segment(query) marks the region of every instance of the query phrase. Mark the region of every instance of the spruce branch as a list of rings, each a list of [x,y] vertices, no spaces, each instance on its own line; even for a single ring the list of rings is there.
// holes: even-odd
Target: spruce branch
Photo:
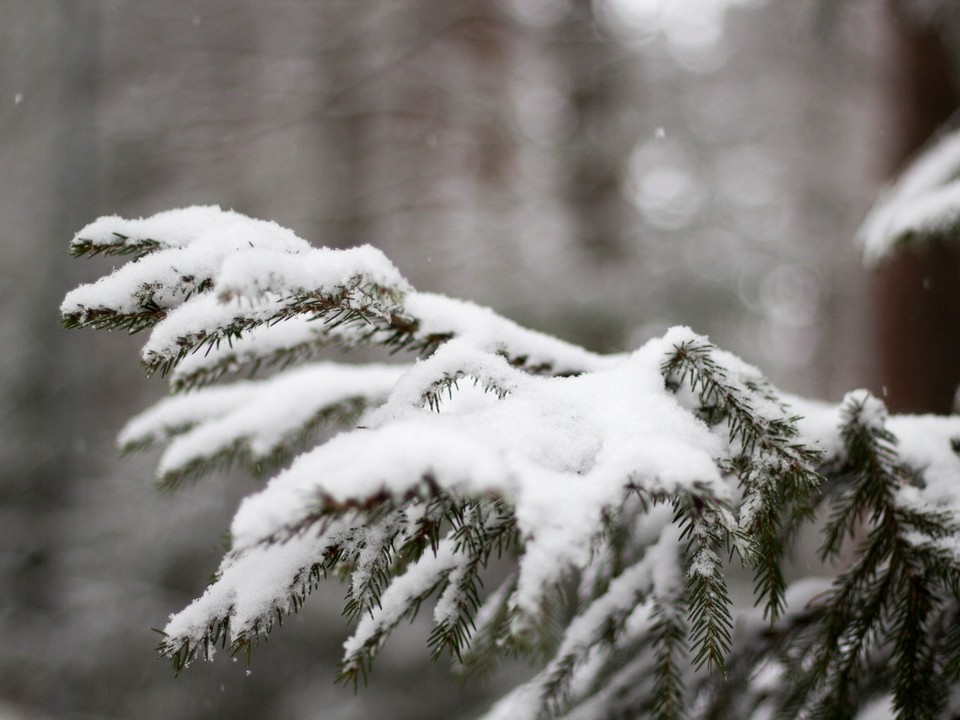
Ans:
[[[408,566],[406,573],[400,575],[390,583],[383,596],[384,602],[368,608],[368,615],[362,618],[355,633],[345,644],[345,655],[341,661],[336,679],[338,683],[352,682],[355,686],[361,679],[365,682],[374,659],[394,628],[404,619],[414,619],[423,603],[441,587],[460,560],[454,553],[452,540],[445,538],[438,546],[437,551]]]
[[[352,427],[371,404],[368,397],[353,397],[320,408],[298,427],[285,433],[267,452],[256,452],[252,449],[250,438],[246,436],[237,437],[228,444],[210,447],[202,454],[192,455],[181,464],[173,465],[162,463],[157,480],[160,489],[175,490],[185,483],[194,482],[213,473],[229,471],[233,467],[238,466],[254,477],[263,478],[271,476],[290,464],[293,459],[314,445],[322,429]]]
[[[482,500],[464,504],[454,518],[451,538],[454,543],[453,551],[466,559],[448,577],[434,613],[435,624],[428,641],[433,659],[437,659],[446,649],[461,662],[471,636],[476,630],[474,619],[482,604],[480,592],[483,585],[480,572],[486,568],[492,554],[500,557],[506,552],[516,554],[519,550],[520,541],[514,516],[508,506],[501,500]]]
[[[579,676],[586,670],[589,676],[603,666],[602,660],[625,646],[632,646],[659,666],[653,692],[663,692],[659,704],[667,717],[677,708],[676,695],[681,681],[677,674],[677,661],[685,656],[682,585],[666,567],[677,567],[681,559],[679,532],[665,516],[662,530],[656,542],[646,547],[640,558],[614,577],[600,594],[576,613],[563,634],[563,639],[554,657],[533,683],[539,690],[541,714],[555,718],[584,700],[583,690],[573,693],[574,685],[589,687],[593,684]],[[651,609],[657,603],[664,609],[660,614],[652,613]],[[644,608],[641,619],[637,622],[638,608]],[[588,695],[602,690],[594,687]],[[627,629],[632,620],[635,626]]]
[[[256,477],[281,469],[298,454],[312,445],[321,428],[354,426],[364,411],[383,402],[406,367],[386,364],[346,365],[331,363],[316,363],[280,373],[267,379],[206,388],[168,398],[129,421],[120,434],[118,442],[122,453],[145,449],[161,443],[170,443],[159,461],[158,477],[162,487],[172,488],[221,468],[239,464]]]
[[[960,563],[951,545],[941,542],[956,535],[960,526],[947,510],[916,504],[908,490],[917,474],[902,463],[896,449],[896,437],[885,427],[886,413],[880,402],[864,393],[851,393],[844,402],[842,430],[847,462],[845,485],[824,531],[823,557],[835,557],[862,522],[869,528],[866,539],[852,565],[836,579],[832,593],[818,605],[822,614],[822,630],[806,651],[813,662],[807,681],[799,686],[792,703],[798,708],[809,708],[816,717],[832,717],[857,706],[859,691],[873,655],[889,653],[887,676],[898,720],[936,718],[943,703],[946,687],[943,662],[931,633],[934,621],[943,612],[944,602],[956,602]]]
[[[157,648],[158,655],[168,657],[177,675],[198,657],[211,660],[217,646],[234,656],[242,654],[251,662],[253,648],[266,638],[275,626],[282,625],[285,616],[299,611],[323,578],[336,569],[342,558],[342,546],[350,543],[355,530],[348,529],[352,519],[345,517],[337,521],[328,523],[316,533],[293,538],[288,541],[228,554],[203,596],[181,613],[172,617],[166,628],[160,632],[163,637]]]
[[[333,328],[322,322],[315,322],[306,316],[296,316],[277,323],[270,323],[253,328],[230,342],[208,347],[202,352],[191,353],[182,359],[169,374],[169,386],[174,393],[191,390],[213,384],[226,377],[248,376],[252,378],[261,370],[283,370],[311,359],[320,351],[329,347],[338,347],[347,350],[371,343],[370,331],[359,326]]]
[[[686,604],[689,608],[688,619],[690,624],[689,639],[695,650],[692,662],[697,670],[706,664],[709,669],[724,672],[725,658],[730,650],[733,621],[730,610],[731,604],[719,552],[732,546],[732,538],[739,533],[730,511],[703,498],[692,495],[682,495],[674,501],[675,519],[682,531],[680,537],[681,541],[686,540],[686,554],[689,560],[686,582]]]
[[[685,689],[683,664],[686,659],[686,647],[687,625],[683,618],[683,602],[672,598],[673,602],[667,602],[654,598],[652,614],[653,624],[651,628],[650,639],[655,650],[654,679],[651,709],[651,716],[657,720],[681,720],[686,717]],[[692,627],[690,635],[696,635]],[[700,655],[705,653],[701,648]]]
[[[327,330],[335,330],[356,325],[363,326],[368,340],[395,348],[423,349],[426,342],[414,337],[415,322],[398,311],[396,292],[391,288],[370,283],[358,275],[340,286],[282,297],[270,294],[251,301],[231,300],[229,296],[219,298],[208,294],[178,314],[171,314],[160,335],[156,330],[144,348],[142,365],[149,376],[157,372],[166,377],[187,355],[219,348],[222,343],[230,344],[254,329],[275,324],[302,315],[325,324]]]
[[[110,256],[131,256],[138,258],[162,248],[163,244],[156,240],[149,238],[132,238],[114,231],[111,238],[107,240],[77,237],[70,244],[69,251],[72,257],[94,257],[99,255]]]
[[[798,441],[797,418],[790,416],[773,389],[762,377],[746,377],[734,382],[718,356],[716,348],[702,339],[691,339],[676,344],[661,365],[661,372],[670,388],[688,387],[698,398],[697,412],[708,425],[723,427],[736,455],[726,466],[739,480],[745,494],[740,510],[740,536],[750,544],[747,550],[743,544],[735,544],[744,560],[753,566],[757,604],[764,603],[764,616],[773,621],[783,613],[786,584],[782,572],[787,546],[786,540],[803,523],[813,518],[813,498],[822,480],[816,469],[821,454]]]

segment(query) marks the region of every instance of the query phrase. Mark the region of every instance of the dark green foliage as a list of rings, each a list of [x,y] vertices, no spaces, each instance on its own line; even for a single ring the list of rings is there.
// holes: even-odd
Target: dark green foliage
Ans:
[[[415,320],[405,317],[396,311],[397,296],[392,289],[364,282],[362,278],[357,279],[330,292],[309,292],[296,294],[281,304],[268,308],[238,306],[232,319],[225,324],[210,325],[200,330],[187,333],[178,338],[177,349],[148,355],[142,363],[148,375],[158,372],[165,376],[188,354],[219,346],[223,342],[229,343],[257,327],[276,323],[302,314],[323,322],[326,329],[334,330],[342,326],[356,324],[364,325],[366,331],[357,336],[359,340],[377,343],[397,348],[410,347],[415,348],[425,343],[426,339],[416,337],[417,324]],[[124,315],[116,314],[116,322],[122,323]],[[158,314],[154,323],[164,318]]]
[[[658,720],[679,720],[686,716],[685,702],[684,671],[687,627],[683,620],[683,603],[679,602],[672,605],[666,605],[655,599],[652,616],[651,641],[655,649],[654,682],[652,697],[651,715]],[[729,605],[729,597],[725,601]],[[691,598],[691,603],[697,602]]]
[[[462,662],[467,644],[475,630],[474,617],[481,604],[482,575],[492,556],[517,552],[519,538],[510,509],[499,501],[457,501],[440,494],[428,503],[413,532],[397,533],[401,524],[392,520],[385,526],[386,532],[375,534],[385,539],[374,561],[376,568],[362,574],[371,580],[358,589],[350,586],[344,613],[355,617],[366,613],[374,622],[374,630],[366,635],[362,645],[342,659],[337,679],[339,683],[365,681],[375,656],[399,621],[416,618],[422,604],[433,595],[438,595],[442,603],[448,594],[447,614],[436,620],[428,641],[434,659],[447,652]],[[390,579],[416,567],[427,552],[436,560],[440,551],[440,531],[445,532],[444,544],[455,560],[449,564],[438,564],[418,590],[406,598],[406,609],[400,614],[383,618],[380,610],[380,598]],[[397,546],[401,533],[406,540]],[[429,558],[423,565],[429,568]]]
[[[949,608],[955,608],[960,574],[960,564],[952,544],[960,528],[952,514],[916,502],[905,492],[916,479],[916,473],[901,462],[896,451],[896,439],[885,427],[881,405],[868,396],[850,398],[844,409],[843,441],[846,454],[845,472],[840,480],[840,493],[824,531],[823,558],[838,558],[846,540],[866,532],[854,562],[835,580],[831,593],[816,605],[820,615],[819,627],[806,635],[802,652],[812,665],[805,679],[796,688],[789,706],[809,709],[815,717],[838,717],[856,708],[877,664],[882,665],[885,685],[891,690],[898,720],[938,718],[950,684],[945,670],[958,653],[957,648],[938,646],[934,632],[936,621]]]
[[[774,620],[783,613],[786,585],[781,571],[789,538],[799,525],[813,518],[813,500],[822,480],[815,469],[821,454],[798,441],[797,418],[789,415],[771,387],[760,377],[746,377],[735,383],[729,379],[727,371],[715,356],[715,348],[708,343],[688,343],[679,345],[660,367],[670,386],[679,388],[686,385],[699,397],[697,411],[708,425],[726,426],[733,453],[726,466],[739,480],[745,494],[740,510],[740,537],[748,542],[734,544],[743,559],[753,567],[757,602],[764,604],[764,616]]]
[[[79,238],[74,240],[70,245],[70,254],[75,257],[93,257],[98,255],[111,256],[131,256],[137,258],[164,247],[155,240],[147,238],[138,239],[131,241],[128,237],[118,233],[113,234],[119,242],[113,243],[100,243],[92,240]]]
[[[731,546],[731,537],[738,532],[728,511],[698,496],[682,496],[675,501],[675,520],[682,529],[681,540],[686,540],[686,551],[689,567],[686,584],[686,603],[689,608],[689,639],[695,650],[692,662],[697,670],[705,664],[712,670],[724,671],[725,658],[730,649],[733,622],[730,611],[731,603],[726,584],[722,562],[718,553]]]

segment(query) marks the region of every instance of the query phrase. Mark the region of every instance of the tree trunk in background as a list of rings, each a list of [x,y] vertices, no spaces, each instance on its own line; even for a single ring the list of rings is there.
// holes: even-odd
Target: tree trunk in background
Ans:
[[[33,337],[15,381],[10,383],[17,441],[26,451],[19,456],[25,460],[22,467],[10,468],[12,501],[33,519],[29,543],[17,549],[21,558],[14,576],[14,596],[18,604],[33,611],[57,608],[62,597],[56,586],[55,554],[64,544],[58,540],[58,512],[66,503],[69,482],[78,472],[76,417],[83,404],[81,375],[87,373],[75,337],[68,337],[57,320],[57,310],[65,288],[73,282],[71,262],[65,251],[67,240],[92,217],[96,200],[96,154],[94,112],[96,73],[97,4],[62,0],[57,6],[59,33],[57,62],[59,83],[56,89],[58,111],[55,133],[57,179],[53,188],[56,210],[33,240],[32,256],[37,268],[44,268],[30,305],[25,308]]]
[[[599,263],[621,261],[626,253],[624,230],[629,224],[628,213],[622,191],[624,155],[631,150],[636,139],[631,136],[625,148],[620,114],[631,93],[624,83],[624,65],[617,63],[617,49],[597,28],[592,3],[587,0],[574,0],[556,30],[553,46],[554,55],[569,82],[569,99],[575,129],[567,150],[568,169],[564,190],[564,200],[572,211],[577,239],[590,257]]]
[[[960,380],[960,294],[956,293],[960,279],[960,248],[938,245],[898,254],[878,270],[872,280],[878,365],[877,385],[892,412],[949,412]],[[886,95],[882,110],[886,162],[880,169],[888,179],[948,120],[957,107],[958,97],[955,66],[935,28],[920,28],[895,10],[892,2],[887,10],[885,42],[888,60],[883,79]]]

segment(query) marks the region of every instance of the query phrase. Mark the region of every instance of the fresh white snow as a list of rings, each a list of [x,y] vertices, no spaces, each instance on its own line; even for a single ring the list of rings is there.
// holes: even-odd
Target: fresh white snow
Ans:
[[[871,265],[877,264],[902,244],[920,239],[925,235],[936,237],[947,231],[955,231],[960,222],[960,132],[955,130],[945,134],[922,152],[892,186],[884,192],[861,226],[857,238],[863,250],[865,262]]]
[[[653,496],[697,495],[715,500],[723,523],[747,527],[759,500],[757,493],[743,495],[724,464],[742,452],[723,421],[710,429],[696,414],[701,401],[694,388],[668,389],[660,365],[679,345],[706,346],[707,340],[685,327],[674,328],[631,354],[601,355],[526,328],[472,303],[414,290],[383,253],[369,246],[344,250],[312,247],[286,228],[215,207],[193,207],[139,219],[101,218],[79,232],[74,244],[131,245],[147,252],[99,281],[76,289],[66,297],[60,310],[83,321],[93,313],[152,314],[157,321],[142,351],[149,366],[171,365],[174,388],[289,355],[300,361],[328,342],[351,347],[403,324],[404,339],[430,349],[429,355],[407,365],[311,363],[282,370],[269,378],[205,387],[166,399],[131,420],[119,435],[121,447],[169,443],[158,464],[161,477],[236,451],[256,460],[277,453],[321,416],[347,405],[368,408],[357,428],[342,433],[301,455],[240,506],[231,525],[233,547],[204,595],[171,619],[166,628],[170,644],[199,642],[213,625],[229,619],[231,639],[261,634],[311,586],[309,571],[334,546],[347,545],[353,554],[349,591],[367,610],[345,648],[348,664],[375,650],[413,602],[446,582],[432,611],[436,624],[457,623],[470,568],[452,533],[387,584],[377,603],[369,588],[384,557],[405,540],[435,494],[504,502],[523,545],[514,574],[488,597],[474,620],[481,629],[506,604],[518,637],[543,608],[545,594],[574,571],[583,579],[600,578],[610,558],[602,554],[604,518],[622,507],[629,488]],[[532,717],[539,711],[544,685],[567,657],[575,657],[571,688],[587,689],[608,658],[596,639],[612,617],[622,624],[617,642],[631,642],[649,633],[659,599],[670,600],[687,580],[718,574],[722,559],[707,547],[687,558],[669,503],[648,508],[636,522],[634,537],[647,548],[580,611],[567,628],[555,658],[542,672],[491,709],[488,717]],[[826,462],[843,460],[842,407],[860,403],[859,423],[894,433],[900,460],[923,475],[923,484],[898,487],[896,500],[902,508],[960,514],[960,459],[950,443],[960,435],[959,417],[889,416],[882,402],[859,390],[837,405],[755,390],[765,382],[758,370],[731,354],[713,349],[709,355],[727,385],[749,396],[752,415],[764,423],[799,414],[797,443],[820,449]],[[953,134],[921,158],[866,221],[862,235],[868,260],[878,259],[917,229],[933,233],[960,218],[960,135]],[[331,301],[334,313],[357,311],[368,322],[334,327],[294,311],[291,304],[307,296]],[[827,579],[807,578],[787,588],[787,612],[796,611],[829,586]],[[960,556],[960,542],[913,533],[906,540]],[[648,670],[640,657],[619,669],[604,693]],[[753,633],[765,623],[759,610],[738,617],[740,629]],[[786,460],[769,449],[753,459],[775,471]],[[370,522],[363,511],[387,499],[397,505]],[[860,715],[883,717],[883,702]],[[770,665],[765,681],[775,682],[778,668]]]

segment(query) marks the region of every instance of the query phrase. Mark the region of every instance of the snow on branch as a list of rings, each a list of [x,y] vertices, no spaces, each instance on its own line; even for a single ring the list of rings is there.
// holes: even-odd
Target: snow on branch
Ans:
[[[765,601],[765,611],[773,620],[783,611],[786,586],[782,573],[782,562],[785,552],[784,534],[787,538],[803,522],[812,518],[814,497],[822,480],[816,469],[821,458],[819,452],[800,441],[796,417],[788,415],[786,405],[758,371],[729,354],[718,351],[704,339],[676,329],[668,333],[674,345],[674,352],[663,362],[662,369],[669,382],[681,390],[686,389],[696,396],[691,408],[710,425],[726,432],[730,455],[726,469],[739,479],[743,494],[739,520],[740,538],[750,538],[749,545],[735,544],[741,556],[754,567],[756,592]]]
[[[348,518],[324,527],[324,532],[304,534],[284,543],[254,548],[242,553],[232,552],[225,557],[214,580],[203,595],[181,612],[172,616],[163,631],[164,637],[158,648],[162,654],[170,656],[177,673],[200,655],[205,659],[211,659],[218,644],[235,655],[242,651],[250,652],[253,646],[289,613],[298,610],[328,571],[337,564],[345,548],[353,545],[354,535],[348,528]]]
[[[825,530],[821,554],[824,559],[838,557],[845,540],[852,537],[860,523],[869,518],[869,532],[857,560],[835,579],[830,593],[817,600],[819,624],[796,647],[807,669],[803,682],[796,685],[789,703],[799,711],[834,715],[849,715],[860,699],[852,693],[866,681],[871,656],[887,654],[894,707],[899,717],[937,717],[948,692],[947,678],[936,669],[957,662],[960,648],[939,646],[929,631],[931,622],[940,622],[956,613],[956,590],[960,585],[960,557],[939,545],[938,540],[949,537],[948,545],[955,545],[960,528],[958,509],[925,499],[916,483],[918,470],[907,465],[897,451],[898,439],[887,427],[886,411],[878,400],[863,391],[848,394],[843,404],[841,435],[844,444],[847,470]]]
[[[181,248],[189,245],[206,233],[231,224],[245,222],[250,219],[233,211],[224,211],[217,206],[193,206],[193,207],[164,211],[148,218],[126,219],[116,216],[105,216],[89,224],[77,233],[70,244],[70,251],[73,256],[114,255],[142,255],[162,248]]]
[[[158,442],[171,442],[159,461],[158,478],[162,485],[173,486],[187,478],[198,477],[217,467],[239,461],[258,475],[276,471],[297,453],[320,426],[344,427],[354,425],[364,411],[383,402],[406,367],[398,365],[339,365],[331,363],[318,363],[287,371],[267,380],[242,382],[202,389],[165,400],[130,421],[120,434],[118,441],[122,451],[142,450]]]
[[[944,134],[919,154],[899,177],[881,196],[859,229],[857,239],[863,250],[865,262],[870,266],[879,263],[897,249],[922,242],[943,241],[955,242],[960,232],[960,130],[953,130]]]
[[[192,208],[134,221],[103,217],[78,234],[74,254],[130,255],[134,260],[100,281],[69,293],[62,308],[67,326],[153,328],[142,354],[147,370],[169,373],[175,395],[133,419],[120,435],[126,450],[168,442],[158,472],[169,485],[237,460],[255,471],[286,467],[241,504],[231,524],[232,547],[203,596],[169,620],[160,649],[178,671],[216,646],[248,653],[329,574],[347,581],[346,615],[360,624],[346,646],[339,679],[361,680],[397,624],[433,602],[429,654],[450,656],[461,670],[483,669],[506,651],[538,658],[542,670],[490,710],[489,718],[648,716],[664,720],[707,707],[736,717],[743,697],[777,718],[808,712],[854,718],[865,701],[887,694],[898,718],[943,714],[950,684],[960,677],[960,417],[888,416],[881,403],[861,391],[837,406],[784,396],[755,369],[686,328],[674,328],[631,354],[603,356],[528,329],[468,302],[415,291],[378,250],[313,248],[281,227],[212,208]],[[318,363],[283,369],[268,379],[202,387],[242,369],[302,362],[330,343],[348,349],[368,343],[420,353],[414,364],[353,366]],[[833,579],[787,583],[786,560],[799,530],[813,519],[815,507],[826,512],[823,558],[853,557]],[[953,138],[916,179],[903,181],[905,195],[952,181]],[[734,560],[753,569],[756,611],[742,607],[727,585]],[[346,431],[299,454],[320,424],[345,425]],[[510,567],[492,573],[494,555]]]
[[[82,230],[73,243],[75,254],[131,254],[137,258],[94,283],[83,285],[67,295],[60,308],[67,327],[119,328],[134,332],[153,328],[141,355],[148,372],[172,373],[175,390],[203,385],[239,368],[304,361],[318,348],[334,343],[348,347],[372,343],[429,354],[451,337],[466,338],[479,349],[499,353],[515,366],[531,372],[559,375],[580,373],[609,365],[613,361],[552,337],[523,328],[483,307],[436,295],[414,292],[399,272],[380,252],[368,246],[342,250],[314,248],[279,225],[208,207],[171,211],[139,220],[104,217]],[[278,323],[294,320],[290,328],[277,329]]]
[[[61,306],[64,323],[69,327],[119,328],[138,331],[163,321],[170,310],[211,289],[215,278],[227,258],[257,248],[263,248],[297,254],[310,250],[310,244],[275,223],[252,219],[233,212],[225,213],[216,208],[188,208],[134,221],[125,221],[119,218],[102,218],[81,231],[83,237],[94,239],[80,245],[88,249],[82,254],[109,253],[111,248],[152,247],[154,251],[127,264],[94,283],[81,286],[68,294]],[[132,244],[127,233],[136,233]]]
[[[247,499],[234,521],[233,534],[238,545],[261,542],[325,508],[364,504],[372,497],[402,498],[420,488],[429,490],[424,479],[444,491],[477,495],[494,493],[518,504],[517,517],[545,543],[553,528],[565,537],[582,525],[586,540],[592,535],[602,508],[619,500],[629,483],[673,494],[683,487],[725,498],[729,492],[713,459],[722,450],[719,440],[696,418],[683,410],[664,387],[658,368],[661,346],[653,343],[610,370],[569,378],[528,377],[508,395],[488,408],[464,414],[437,414],[392,396],[385,407],[407,409],[372,415],[370,429],[342,435],[302,457],[259,494]],[[404,398],[410,397],[406,379],[401,379],[395,392]],[[440,365],[436,380],[442,381],[447,369]],[[565,555],[573,548],[555,548]]]
[[[297,315],[280,322],[253,327],[238,337],[184,356],[168,375],[171,390],[178,392],[212,384],[228,376],[236,376],[242,373],[255,375],[260,368],[283,368],[303,362],[313,357],[318,350],[330,346],[336,346],[348,349],[365,343],[368,330],[363,324],[341,325],[335,327],[313,320],[305,315]]]

